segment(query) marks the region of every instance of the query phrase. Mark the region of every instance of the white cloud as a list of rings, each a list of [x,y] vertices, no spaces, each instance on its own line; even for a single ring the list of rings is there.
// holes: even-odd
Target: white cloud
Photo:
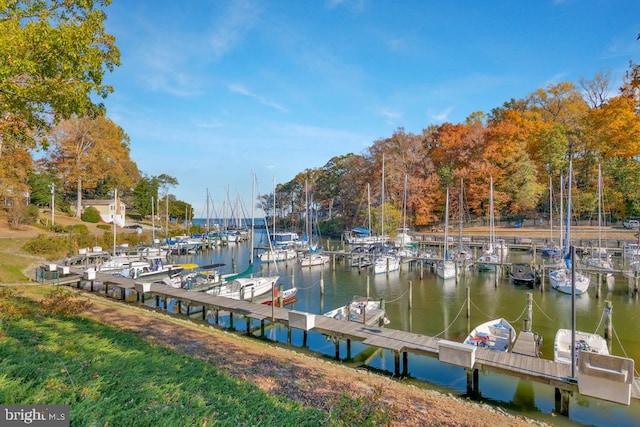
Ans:
[[[453,110],[453,109],[454,108],[450,107],[440,112],[436,112],[429,110],[427,113],[427,117],[431,119],[439,122],[443,122],[447,121],[450,114]]]
[[[216,58],[220,58],[240,44],[246,35],[255,25],[261,12],[259,4],[248,1],[241,0],[232,2],[231,4],[222,15],[219,21],[214,23],[214,28],[212,33],[209,37],[209,43]]]
[[[265,97],[251,92],[245,87],[241,84],[229,84],[228,89],[232,92],[251,98],[266,106],[274,108],[285,113],[288,113],[288,109],[280,104],[276,102],[272,101]]]

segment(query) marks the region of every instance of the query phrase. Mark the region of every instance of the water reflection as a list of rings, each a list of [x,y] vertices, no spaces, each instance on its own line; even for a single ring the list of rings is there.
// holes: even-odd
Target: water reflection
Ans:
[[[518,330],[522,328],[528,292],[533,296],[532,330],[543,338],[542,358],[553,359],[553,339],[558,328],[571,328],[571,297],[548,288],[545,292],[512,285],[504,272],[473,272],[456,280],[441,280],[426,266],[421,274],[420,268],[409,269],[403,264],[402,271],[377,275],[350,267],[347,262],[337,259],[321,267],[301,268],[294,260],[285,264],[256,265],[268,274],[278,273],[285,288],[295,286],[299,289],[296,303],[288,308],[320,314],[346,304],[355,296],[366,296],[368,290],[370,297],[386,301],[387,315],[391,322],[387,327],[461,342],[473,327],[490,319],[504,317]],[[633,425],[640,416],[640,405],[635,399],[630,407],[574,396],[570,403],[570,417],[549,417],[555,410],[554,388],[490,372],[481,372],[480,377],[480,393],[483,398],[497,401],[520,412],[546,420],[555,425],[576,422],[598,425]],[[610,343],[611,354],[633,358],[640,364],[640,336],[637,332],[638,295],[629,295],[627,278],[616,277],[615,287],[602,286],[602,297],[596,298],[594,288],[576,298],[576,317],[578,330],[603,334],[605,299],[613,303],[614,340]],[[466,394],[466,372],[463,368],[442,364],[436,359],[408,354],[408,375],[462,396]],[[248,243],[175,259],[176,262],[194,262],[200,264],[225,263],[230,272],[233,265],[240,272],[248,265]],[[350,350],[355,364],[364,364],[390,372],[394,372],[394,357],[391,352],[369,348],[354,341]],[[319,354],[329,357],[335,356],[335,345],[320,334],[311,331],[308,335],[308,347]],[[267,335],[274,341],[287,342],[287,330],[280,325],[268,326]],[[531,262],[530,253],[511,251],[510,262]],[[302,342],[302,332],[293,330],[292,343],[298,347]],[[247,327],[243,320],[233,325],[240,331]],[[467,295],[469,295],[470,318],[466,316]],[[339,354],[346,355],[346,345],[342,342]],[[412,286],[411,308],[409,308],[409,281]],[[230,320],[221,318],[225,325]]]

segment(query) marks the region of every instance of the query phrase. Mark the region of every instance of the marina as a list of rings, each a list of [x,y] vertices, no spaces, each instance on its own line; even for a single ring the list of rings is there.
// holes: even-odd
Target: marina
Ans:
[[[333,260],[325,266],[301,269],[297,262],[282,263],[275,272],[273,263],[261,265],[264,275],[279,274],[283,288],[295,286],[298,290],[295,304],[283,309],[260,304],[262,308],[245,301],[221,304],[220,300],[210,305],[213,309],[201,309],[206,305],[202,294],[153,284],[144,298],[145,304],[178,312],[228,328],[264,335],[269,339],[298,346],[302,345],[328,357],[337,358],[349,363],[368,348],[379,349],[367,362],[367,366],[401,376],[425,381],[461,394],[508,402],[514,398],[500,397],[507,390],[517,391],[519,381],[536,383],[531,412],[568,413],[570,420],[593,420],[592,409],[605,407],[608,411],[637,413],[637,399],[628,407],[581,396],[567,366],[561,367],[553,361],[553,338],[557,329],[568,326],[570,297],[549,289],[545,292],[533,291],[532,315],[528,322],[533,332],[543,338],[542,346],[537,350],[530,334],[520,332],[513,350],[502,355],[486,354],[482,348],[477,349],[474,369],[469,370],[439,362],[439,342],[462,342],[473,326],[491,318],[505,317],[520,331],[528,288],[511,285],[506,276],[474,271],[456,281],[439,279],[429,267],[415,261],[404,263],[399,271],[381,275],[348,266],[347,251],[329,251]],[[618,319],[632,315],[638,300],[629,298],[627,285],[620,278],[613,289],[604,287],[601,299],[593,297],[593,289],[578,298],[577,307],[580,330],[600,329],[605,300],[612,302],[615,308],[614,325],[617,338],[609,341],[614,355],[638,355],[638,345],[631,324]],[[367,291],[375,299],[384,299],[390,324],[372,331],[352,322],[340,327],[322,318],[321,314],[348,303],[354,295],[364,295]],[[246,260],[247,245],[238,245],[171,260],[172,262],[219,263],[231,266],[234,259],[241,271]],[[316,314],[313,328],[306,331],[288,325],[290,310]],[[135,298],[135,281],[110,283],[106,291],[118,298]],[[525,262],[531,253],[524,250],[509,255]],[[638,399],[637,379],[633,384],[633,397]],[[585,398],[590,402],[589,409],[580,404]],[[469,317],[463,313],[465,305],[470,307]],[[542,358],[532,357],[539,351]],[[328,336],[340,338],[327,341]],[[91,286],[85,280],[83,286]]]

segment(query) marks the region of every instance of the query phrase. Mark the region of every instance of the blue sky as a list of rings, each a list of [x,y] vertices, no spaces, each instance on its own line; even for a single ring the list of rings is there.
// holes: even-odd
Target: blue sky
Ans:
[[[123,64],[104,78],[116,90],[105,101],[109,116],[131,137],[131,156],[142,172],[152,177],[165,173],[176,177],[180,184],[170,192],[194,206],[194,216],[205,217],[207,189],[217,212],[229,198],[233,204],[239,195],[248,211],[251,207],[252,175],[256,175],[258,195],[272,192],[273,181],[283,184],[305,169],[321,167],[337,154],[361,153],[377,139],[389,137],[400,127],[415,134],[432,124],[463,122],[473,111],[489,112],[512,98],[521,98],[546,85],[592,77],[608,69],[617,87],[631,60],[640,63],[640,1],[539,0],[535,1],[425,1],[341,0],[205,1],[136,0],[114,2],[107,9],[106,30],[115,36]]]

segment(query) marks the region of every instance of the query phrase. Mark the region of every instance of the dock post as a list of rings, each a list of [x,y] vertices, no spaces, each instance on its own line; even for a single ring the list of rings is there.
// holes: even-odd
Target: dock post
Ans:
[[[370,278],[371,277],[367,276],[366,281],[366,298],[369,299],[370,295]]]
[[[251,335],[251,319],[248,317],[246,317],[246,329],[247,335]]]
[[[279,285],[278,301],[278,305],[279,307],[283,307],[283,294],[284,286],[281,282]]]
[[[526,332],[531,332],[532,330],[533,303],[533,297],[531,292],[527,292],[526,297],[527,295],[526,312],[526,316],[523,322],[523,331]]]
[[[394,351],[394,374],[399,377],[400,375],[400,354],[398,351]]]
[[[348,339],[346,341],[346,350],[347,352],[346,359],[349,360],[351,359],[351,341],[352,340]]]
[[[466,314],[467,318],[470,318],[470,304],[471,300],[470,295],[470,287],[467,287],[467,305]]]
[[[203,305],[202,308],[202,320],[205,321],[206,321],[206,317],[207,315],[208,309],[207,307]]]
[[[412,281],[409,281],[409,304],[408,308],[411,309],[412,307]]]
[[[403,354],[403,369],[402,369],[404,378],[405,377],[408,376],[408,354],[405,350],[402,354]]]
[[[479,394],[479,370],[477,369],[473,369],[473,392],[474,396],[478,396]]]
[[[291,327],[287,327],[287,344],[290,345],[291,345],[292,339],[292,329]],[[274,326],[275,328],[275,325]]]
[[[459,282],[459,268],[457,260],[455,263],[454,261],[455,269],[455,284],[457,285]]]
[[[263,337],[264,337],[265,327],[265,320],[263,319],[261,319],[260,329],[261,331],[260,336]]]
[[[544,293],[545,291],[545,269],[543,265],[541,265],[541,275],[540,280],[541,284],[540,285],[540,289],[541,293]]]
[[[340,360],[340,342],[338,338],[334,338],[335,342],[335,358],[336,360]]]
[[[423,276],[424,276],[423,272],[424,268],[424,260],[421,260],[420,265],[420,274],[419,276],[421,281],[423,280]]]
[[[570,391],[566,390],[560,390],[559,388],[555,388],[555,406],[556,412],[561,413],[559,414],[569,417],[569,405]]]
[[[230,329],[233,329],[234,328],[233,321],[233,312],[229,312],[229,317]]]
[[[601,294],[602,279],[602,275],[601,272],[598,272],[597,275],[596,295],[596,298],[600,298]]]
[[[466,372],[467,389],[467,393],[471,396],[477,396],[479,392],[479,374],[477,369],[467,369]]]
[[[612,332],[613,328],[612,323],[612,302],[607,300],[605,303],[605,309],[604,307],[605,315],[605,325],[604,338],[611,342],[613,336]]]
[[[160,304],[160,297],[161,296],[157,295],[155,297],[155,307],[158,308]]]
[[[219,309],[215,308],[217,309],[214,309],[214,321],[215,325],[219,325]]]
[[[308,332],[305,330],[303,330],[303,341],[302,345],[305,349],[307,346],[307,342]]]

